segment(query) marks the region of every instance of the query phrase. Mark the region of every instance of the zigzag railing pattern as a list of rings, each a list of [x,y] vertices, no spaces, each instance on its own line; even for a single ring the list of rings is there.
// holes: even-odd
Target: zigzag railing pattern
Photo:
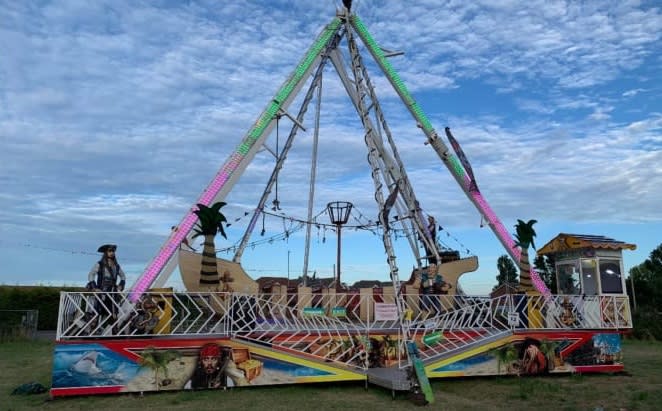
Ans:
[[[405,312],[401,319],[379,311],[395,304],[395,296],[368,293],[328,294],[268,294],[252,295],[236,293],[146,293],[137,304],[130,304],[128,293],[83,293],[63,292],[61,296],[57,340],[118,337],[201,336],[231,337],[296,353],[315,359],[333,362],[362,369],[367,369],[372,336],[381,335],[400,366],[404,367],[407,363],[401,324],[408,330],[411,339],[419,342],[421,359],[433,360],[521,330],[600,329],[626,329],[632,327],[628,298],[624,296],[580,296],[560,295],[549,298],[539,295],[506,295],[496,298],[463,296],[404,294]]]

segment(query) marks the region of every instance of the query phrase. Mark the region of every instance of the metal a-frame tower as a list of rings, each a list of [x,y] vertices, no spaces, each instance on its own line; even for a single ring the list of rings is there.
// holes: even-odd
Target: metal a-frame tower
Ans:
[[[225,198],[256,154],[262,147],[281,116],[289,117],[294,125],[274,170],[276,176],[281,167],[296,131],[299,127],[315,89],[321,82],[323,68],[329,60],[335,68],[363,123],[376,192],[376,199],[381,210],[386,202],[382,189],[391,194],[397,185],[399,193],[397,207],[407,206],[407,210],[418,210],[418,204],[394,144],[357,46],[356,37],[360,39],[416,121],[418,126],[424,133],[428,141],[465,193],[481,214],[514,261],[519,261],[520,253],[512,238],[475,185],[473,178],[459,158],[451,152],[425,115],[387,59],[390,55],[379,47],[359,17],[345,8],[324,28],[285,83],[281,87],[235,150],[229,157],[195,203],[210,205]],[[141,294],[157,283],[164,284],[176,264],[176,255],[180,244],[190,233],[197,220],[192,207],[132,287],[132,300],[137,300]],[[314,73],[313,79],[297,116],[292,116],[287,110],[308,79]],[[383,239],[389,258],[391,273],[397,281],[397,270],[389,237],[386,232]],[[350,58],[349,73],[339,47],[342,38],[347,39]],[[546,295],[550,293],[536,273],[531,272],[536,289]],[[409,220],[418,233],[425,232],[419,215]],[[239,260],[247,239],[242,239],[242,246],[235,257],[235,261]],[[373,124],[371,114],[376,114],[380,124]],[[257,208],[264,207],[264,197]],[[423,241],[430,240],[423,234]],[[273,174],[269,184],[273,184]],[[269,186],[264,193],[271,191]]]
[[[292,128],[281,153],[276,153],[277,160],[272,175],[234,258],[239,263],[244,248],[281,168],[298,130],[303,128],[303,118],[316,91],[320,92],[324,67],[329,63],[333,65],[362,122],[375,194],[381,222],[385,226],[389,208],[395,207],[400,215],[409,217],[400,221],[436,255],[438,251],[435,241],[428,236],[419,205],[392,137],[358,47],[357,38],[361,41],[377,65],[389,81],[425,135],[426,139],[499,239],[506,250],[515,261],[519,260],[520,252],[510,235],[479,191],[466,161],[453,154],[439,136],[388,60],[390,53],[380,48],[358,16],[345,6],[321,32],[293,71],[255,122],[236,149],[229,157],[196,202],[208,206],[225,198],[270,135],[280,118],[287,117],[292,121]],[[179,246],[189,235],[198,218],[192,209],[188,212],[132,287],[130,301],[136,301],[153,285],[163,285],[176,265]],[[399,290],[400,281],[390,231],[384,228],[382,238],[394,287]],[[288,108],[311,77],[308,90],[296,115],[289,114]],[[533,269],[531,275],[535,288],[546,296],[550,293]],[[399,315],[403,318],[405,305],[399,294],[396,299]],[[401,321],[401,330],[406,342],[409,334],[405,321]],[[409,239],[413,250],[418,250],[417,239]],[[343,39],[348,47],[344,55],[340,48]],[[447,135],[452,138],[447,128]]]

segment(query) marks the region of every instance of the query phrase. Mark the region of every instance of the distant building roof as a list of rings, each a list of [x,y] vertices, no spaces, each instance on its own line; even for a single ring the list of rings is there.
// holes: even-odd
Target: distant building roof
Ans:
[[[307,282],[307,285],[313,289],[318,288],[327,288],[335,285],[335,278],[309,278]]]
[[[388,281],[389,282],[384,282],[376,280],[361,280],[354,283],[351,288],[357,289],[364,288],[376,288],[387,287],[392,286],[392,282]]]
[[[571,250],[591,248],[596,249],[602,249],[621,250],[626,249],[635,250],[637,245],[627,243],[603,236],[597,235],[569,234],[567,233],[561,233],[537,251],[537,255],[550,254]]]
[[[258,286],[261,291],[265,291],[277,284],[281,285],[285,285],[289,287],[295,287],[299,284],[297,280],[290,280],[285,277],[261,277],[256,280]]]

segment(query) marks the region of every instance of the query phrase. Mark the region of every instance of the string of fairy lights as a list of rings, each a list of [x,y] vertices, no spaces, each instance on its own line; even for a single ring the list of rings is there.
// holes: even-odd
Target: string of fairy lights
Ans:
[[[292,235],[302,230],[308,225],[312,225],[317,231],[317,243],[325,243],[327,231],[334,234],[337,228],[335,224],[322,222],[320,218],[329,212],[325,209],[317,214],[310,221],[268,211],[262,211],[262,227],[258,239],[247,243],[246,248],[254,249],[265,244],[273,244],[279,241],[288,241]],[[358,208],[353,207],[350,214],[352,224],[346,224],[342,226],[342,230],[366,231],[376,236],[381,236],[383,228],[379,222],[366,217]],[[63,253],[96,256],[96,252],[44,246],[32,243],[9,243],[0,239],[0,247],[15,247],[30,248],[39,250]],[[468,255],[472,254],[469,248],[464,245],[461,241],[440,225],[438,229],[437,240],[444,250],[460,249]],[[282,220],[283,230],[271,235],[267,236],[265,217]],[[400,219],[396,216],[389,224],[396,240],[413,234],[409,228],[396,228],[395,223]],[[220,253],[235,253],[239,246],[239,240],[233,245],[215,250]],[[229,227],[240,222],[252,213],[244,212],[242,216],[235,218],[225,226]],[[457,246],[452,248],[445,240],[453,241]]]
[[[93,255],[95,256],[99,254],[96,252],[69,249],[54,247],[48,247],[36,244],[30,243],[8,243],[10,242],[0,240],[0,247],[10,247],[14,248],[18,247],[23,248],[28,248],[46,251],[57,252],[61,253],[87,255]]]
[[[291,235],[310,225],[317,229],[317,243],[325,243],[327,230],[335,234],[337,228],[335,224],[322,222],[318,219],[329,212],[325,209],[313,217],[311,221],[264,210],[262,212],[262,228],[260,232],[260,238],[246,244],[246,248],[254,249],[258,246],[266,244],[272,244],[278,241],[288,241]],[[355,205],[351,210],[350,217],[354,224],[346,224],[342,225],[342,230],[367,231],[376,236],[381,236],[383,228],[380,223],[365,216]],[[467,247],[456,237],[439,225],[438,227],[437,242],[442,246],[442,250],[452,250],[458,248],[467,255],[472,255],[471,250]],[[396,228],[395,223],[404,219],[396,216],[389,223],[390,229],[394,234],[394,240],[405,238],[413,234],[411,228]],[[265,237],[266,231],[265,217],[281,219],[284,231]],[[235,253],[241,243],[238,241],[232,245],[214,250],[220,253]],[[243,216],[235,218],[228,226],[238,223],[245,217],[249,216],[250,212],[244,212]],[[452,247],[445,240],[453,240],[458,247]],[[446,233],[444,240],[442,233]]]

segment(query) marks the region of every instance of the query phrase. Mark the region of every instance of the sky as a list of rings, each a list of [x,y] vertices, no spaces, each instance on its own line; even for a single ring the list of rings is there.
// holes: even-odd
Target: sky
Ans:
[[[84,285],[100,244],[117,243],[119,261],[133,284],[169,236],[255,122],[341,4],[340,0],[215,2],[211,1],[0,1],[0,285]],[[389,60],[440,135],[447,125],[462,145],[484,196],[510,232],[518,219],[536,219],[536,244],[539,248],[560,233],[603,235],[638,246],[635,251],[624,251],[625,271],[645,260],[662,241],[662,11],[655,1],[400,1],[354,0],[353,9],[382,48],[405,52]],[[506,252],[429,145],[388,82],[364,53],[364,60],[423,212],[437,217],[441,245],[479,258],[480,268],[460,281],[467,293],[486,294],[495,283],[497,258]],[[361,124],[331,66],[325,71],[320,106],[319,152],[313,209],[319,220],[312,226],[308,271],[319,277],[331,277],[336,259],[336,233],[330,229],[324,209],[329,201],[351,201],[355,206],[350,226],[376,220],[377,211]],[[305,229],[296,230],[295,219],[306,220],[314,116],[309,114],[278,179],[279,216],[261,218],[241,261],[250,276],[300,276],[303,270]],[[239,241],[274,165],[274,157],[265,149],[256,156],[227,197],[228,239],[216,237],[217,248],[230,248]],[[345,282],[389,279],[384,247],[378,234],[348,226],[342,232],[342,277]],[[400,278],[408,278],[414,261],[405,239],[394,239]],[[288,133],[292,123],[283,118],[266,143],[272,152]],[[178,289],[182,284],[176,271],[167,282]],[[232,253],[218,252],[220,257],[232,258]]]

